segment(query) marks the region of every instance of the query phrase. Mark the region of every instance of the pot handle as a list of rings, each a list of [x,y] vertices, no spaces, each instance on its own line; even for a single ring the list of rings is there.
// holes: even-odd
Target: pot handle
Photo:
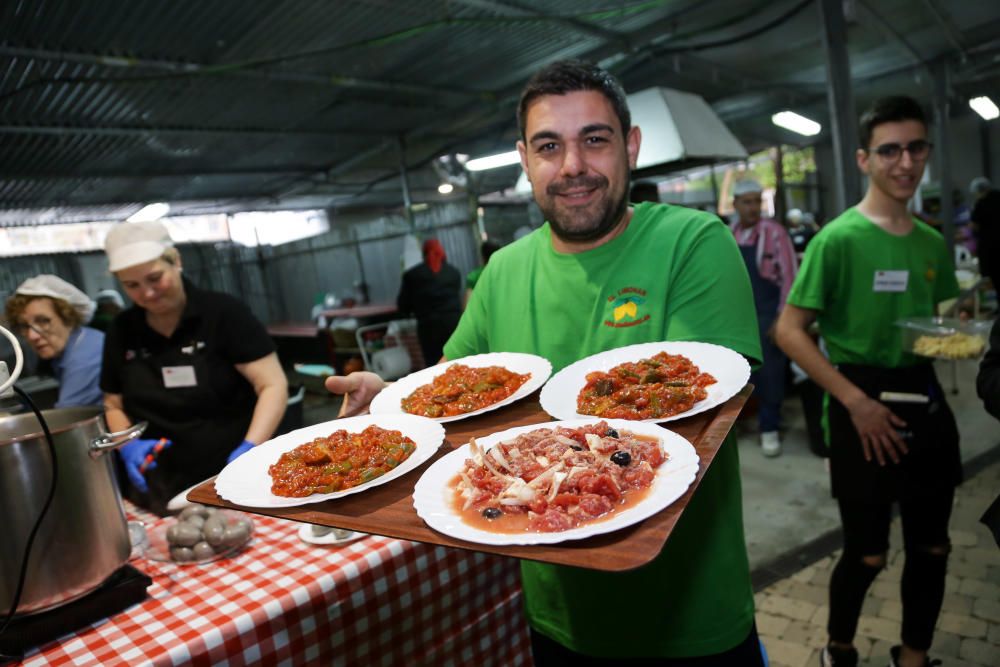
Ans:
[[[100,435],[89,442],[88,452],[91,458],[95,459],[107,451],[113,450],[137,438],[144,432],[148,425],[148,422],[142,421],[122,431]]]

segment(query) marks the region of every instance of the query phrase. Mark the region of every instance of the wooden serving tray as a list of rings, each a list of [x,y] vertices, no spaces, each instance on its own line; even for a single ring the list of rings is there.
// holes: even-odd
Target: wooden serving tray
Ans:
[[[397,480],[364,492],[325,502],[286,508],[251,508],[232,504],[217,496],[213,478],[193,489],[187,496],[189,501],[308,523],[372,533],[391,537],[551,563],[608,571],[621,571],[641,567],[659,554],[752,391],[753,386],[749,384],[724,404],[698,415],[664,424],[693,443],[701,461],[696,479],[681,497],[659,513],[633,526],[610,533],[551,545],[511,546],[486,545],[459,540],[430,529],[417,515],[412,503],[412,490],[417,480],[434,461],[464,444],[472,437],[479,437],[510,428],[553,420],[540,407],[537,393],[509,406],[471,418],[444,424],[447,437],[439,450],[429,461]]]

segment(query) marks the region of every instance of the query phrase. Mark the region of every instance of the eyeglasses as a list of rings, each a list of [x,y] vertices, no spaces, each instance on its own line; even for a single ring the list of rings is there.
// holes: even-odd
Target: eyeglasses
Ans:
[[[900,159],[904,151],[908,152],[912,160],[916,162],[925,160],[928,156],[933,145],[932,143],[925,140],[916,140],[904,145],[897,143],[890,143],[882,144],[868,151],[876,153],[881,158],[887,161],[894,162]]]
[[[52,318],[41,315],[28,322],[19,322],[14,325],[15,331],[21,335],[26,337],[29,331],[33,330],[40,334],[48,333],[51,330],[53,322]]]

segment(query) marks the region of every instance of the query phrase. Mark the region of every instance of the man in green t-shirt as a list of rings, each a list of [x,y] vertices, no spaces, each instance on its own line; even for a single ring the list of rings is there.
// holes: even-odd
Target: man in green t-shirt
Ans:
[[[484,269],[456,331],[445,346],[445,358],[454,359],[485,352],[527,352],[547,357],[556,371],[588,355],[634,343],[669,340],[710,342],[728,347],[758,363],[761,356],[753,299],[746,270],[732,235],[717,217],[695,210],[652,203],[628,207],[630,170],[635,164],[641,142],[640,128],[632,127],[623,89],[606,71],[578,61],[564,61],[545,67],[527,85],[519,104],[520,154],[546,225],[497,252]],[[660,555],[647,565],[632,571],[612,573],[522,561],[522,578],[535,665],[648,665],[680,666],[689,664],[746,667],[762,666],[743,530],[738,455],[734,436],[728,436]],[[331,378],[326,385],[335,393],[349,393],[345,415],[364,407],[381,386],[379,380],[359,374],[346,378]]]
[[[859,657],[852,644],[866,591],[885,563],[893,503],[899,502],[906,558],[901,582],[902,644],[891,649],[891,666],[918,667],[931,664],[927,657],[943,597],[949,540],[947,528],[955,485],[962,479],[957,427],[930,362],[903,349],[901,329],[894,324],[901,318],[934,315],[938,304],[959,294],[949,251],[939,233],[913,217],[906,207],[921,178],[930,150],[925,117],[919,104],[907,97],[879,99],[861,118],[861,147],[857,152],[857,164],[870,180],[864,199],[823,228],[810,244],[777,325],[777,343],[827,392],[831,480],[842,518],[845,547],[830,579],[829,641],[821,656],[823,666],[855,666]],[[828,347],[829,360],[823,356],[807,330],[815,320]]]

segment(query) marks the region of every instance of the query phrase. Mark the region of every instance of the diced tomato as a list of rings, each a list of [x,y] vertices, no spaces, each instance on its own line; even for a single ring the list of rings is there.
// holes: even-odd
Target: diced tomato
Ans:
[[[556,495],[551,504],[562,507],[568,507],[579,503],[580,496],[576,494],[566,493],[561,493]]]
[[[584,520],[597,517],[607,513],[613,508],[612,504],[608,498],[604,496],[593,494],[587,494],[580,497],[579,504],[580,519]]]
[[[650,484],[655,476],[653,472],[642,467],[636,467],[625,471],[622,476],[627,485],[631,488],[644,488]]]
[[[554,509],[550,509],[543,514],[540,514],[532,519],[529,526],[534,530],[542,532],[556,532],[568,529],[573,527],[574,523],[573,519],[564,513]]]
[[[541,514],[545,512],[548,507],[548,503],[546,499],[542,497],[536,497],[530,504],[529,502],[528,508],[533,512]]]

